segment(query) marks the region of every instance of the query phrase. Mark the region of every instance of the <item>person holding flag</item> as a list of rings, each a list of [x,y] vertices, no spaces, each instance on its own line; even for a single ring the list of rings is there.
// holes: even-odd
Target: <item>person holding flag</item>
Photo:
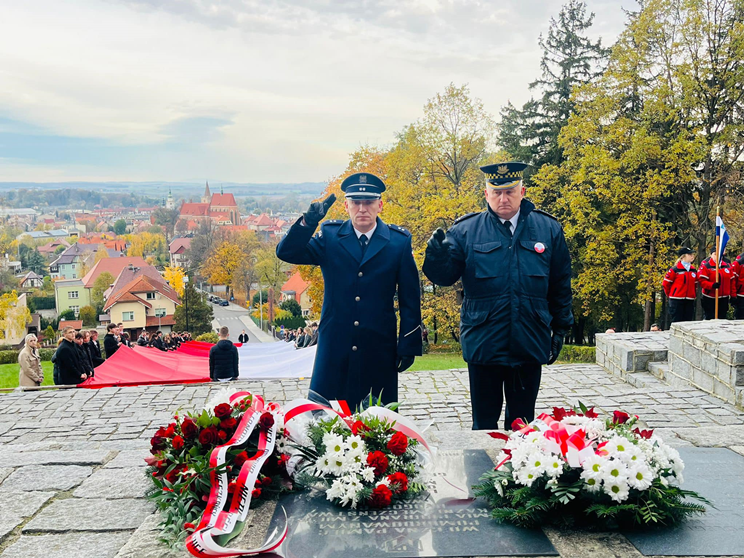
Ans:
[[[731,265],[723,259],[727,242],[728,244],[729,237],[721,217],[717,214],[716,221],[716,245],[709,258],[701,263],[698,278],[702,288],[702,306],[706,320],[713,319],[725,319],[728,311],[730,296],[736,293],[736,276]]]

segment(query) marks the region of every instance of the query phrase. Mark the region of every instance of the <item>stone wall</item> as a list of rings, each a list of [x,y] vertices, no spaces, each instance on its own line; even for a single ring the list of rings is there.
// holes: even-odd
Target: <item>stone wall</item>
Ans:
[[[669,346],[669,367],[665,379],[670,385],[684,387],[693,386],[740,407],[744,406],[744,321],[714,320],[710,321],[676,323],[672,325]]]
[[[625,379],[628,374],[647,371],[649,363],[666,361],[670,336],[669,332],[636,332],[601,334],[596,334],[596,362],[609,372]]]

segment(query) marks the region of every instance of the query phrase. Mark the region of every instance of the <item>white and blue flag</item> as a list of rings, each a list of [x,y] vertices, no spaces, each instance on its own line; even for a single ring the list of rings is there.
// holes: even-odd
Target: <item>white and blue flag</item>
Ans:
[[[719,262],[723,261],[721,257],[724,252],[726,245],[729,240],[729,236],[727,232],[724,224],[721,217],[717,215],[716,220],[716,236],[720,238],[719,243],[719,247],[717,257],[717,261]]]

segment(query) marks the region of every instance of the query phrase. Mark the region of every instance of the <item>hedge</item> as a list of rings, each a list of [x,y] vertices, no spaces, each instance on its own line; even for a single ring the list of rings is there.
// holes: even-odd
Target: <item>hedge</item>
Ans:
[[[28,299],[29,307],[34,309],[34,311],[38,310],[49,309],[56,309],[55,297],[51,296],[43,297],[35,296]]]
[[[559,356],[558,360],[562,362],[583,363],[592,363],[596,362],[596,351],[594,346],[563,345],[564,346]]]
[[[216,343],[220,340],[217,334],[213,332],[207,332],[196,337],[195,341],[213,343],[217,344]]]
[[[19,350],[0,350],[0,364],[13,364],[18,363]],[[42,361],[50,361],[52,356],[57,349],[39,349],[40,356]]]
[[[274,320],[273,325],[278,328],[283,326],[287,329],[295,329],[306,326],[306,321],[304,317],[298,316],[292,316]]]

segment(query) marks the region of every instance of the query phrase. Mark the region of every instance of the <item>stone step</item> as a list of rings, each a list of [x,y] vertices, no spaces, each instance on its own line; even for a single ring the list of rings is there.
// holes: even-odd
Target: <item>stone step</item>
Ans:
[[[669,370],[669,364],[666,360],[662,362],[650,362],[648,365],[648,370],[650,374],[663,381],[666,380]]]
[[[628,374],[623,378],[627,383],[635,387],[653,389],[657,387],[663,390],[669,388],[666,384],[650,373],[640,372]]]

